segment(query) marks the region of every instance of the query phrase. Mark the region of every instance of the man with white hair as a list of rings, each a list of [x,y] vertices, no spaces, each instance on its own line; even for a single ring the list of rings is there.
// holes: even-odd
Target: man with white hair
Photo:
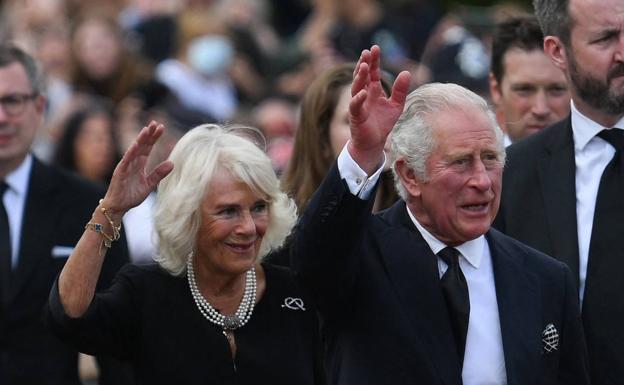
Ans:
[[[323,323],[330,383],[343,384],[587,384],[586,354],[572,274],[566,266],[490,228],[498,209],[505,155],[501,132],[486,102],[471,91],[453,84],[428,84],[406,96],[410,77],[405,71],[396,79],[390,98],[385,96],[380,86],[379,46],[363,52],[354,75],[350,113],[351,139],[309,205],[294,236],[293,266],[301,281],[315,299]],[[384,164],[383,147],[392,129],[392,167],[402,200],[381,214],[371,215],[375,184]]]

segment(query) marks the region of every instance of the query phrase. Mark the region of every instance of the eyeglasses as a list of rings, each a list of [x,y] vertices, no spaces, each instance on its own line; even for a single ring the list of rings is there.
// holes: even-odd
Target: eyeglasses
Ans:
[[[7,115],[12,116],[17,116],[23,113],[27,101],[31,100],[37,97],[38,95],[37,93],[25,94],[19,94],[11,94],[0,97],[0,104]]]

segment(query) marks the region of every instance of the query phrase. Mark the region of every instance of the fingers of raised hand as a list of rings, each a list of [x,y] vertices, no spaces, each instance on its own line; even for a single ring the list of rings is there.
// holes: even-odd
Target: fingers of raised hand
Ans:
[[[358,67],[354,75],[353,82],[351,88],[351,95],[352,97],[359,93],[362,90],[366,88],[369,82],[369,67],[367,63],[362,62],[358,64]]]
[[[167,160],[162,162],[157,166],[152,171],[147,177],[147,181],[150,187],[153,188],[166,176],[173,170],[174,164],[169,160]]]
[[[142,129],[137,138],[136,141],[141,147],[148,149],[157,141],[164,131],[164,125],[158,123],[152,120],[147,126]]]
[[[155,143],[162,134],[164,130],[164,126],[152,120],[148,125],[142,128],[135,141],[128,149],[124,155],[119,165],[120,171],[124,172],[127,171],[131,164],[138,159],[143,156],[147,157],[151,151],[152,148]]]
[[[357,123],[365,121],[367,117],[366,112],[363,107],[367,97],[367,92],[364,88],[352,97],[352,98],[349,104],[349,114],[351,122],[357,124]]]
[[[370,78],[371,82],[376,82],[380,81],[381,75],[381,48],[377,45],[372,45],[370,52],[371,59],[370,57],[370,70],[369,68]]]
[[[392,89],[392,93],[390,99],[392,102],[400,105],[404,105],[406,98],[408,94],[409,88],[411,81],[411,74],[407,71],[402,71],[397,77],[393,85]]]
[[[354,78],[359,70],[360,65],[365,62],[370,68],[371,58],[371,53],[370,51],[365,49],[366,50],[363,50],[356,64],[356,66],[353,73]]]

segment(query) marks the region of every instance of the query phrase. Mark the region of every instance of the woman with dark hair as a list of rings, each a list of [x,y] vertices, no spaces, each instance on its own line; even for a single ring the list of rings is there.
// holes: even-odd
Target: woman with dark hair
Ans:
[[[62,131],[53,160],[54,164],[62,168],[76,173],[95,182],[107,184],[110,180],[115,166],[121,157],[116,136],[113,128],[114,118],[111,112],[100,104],[93,103],[84,107],[79,108],[68,117]]]
[[[78,16],[71,33],[71,57],[70,80],[75,92],[98,96],[110,100],[116,108],[128,97],[142,90],[153,79],[153,70],[142,58],[136,55],[128,48],[126,40],[114,14],[105,8],[94,7],[86,10]]]
[[[293,155],[287,168],[282,178],[282,186],[285,192],[293,197],[297,205],[299,212],[303,212],[309,200],[322,181],[340,152],[350,137],[348,117],[348,106],[351,99],[350,88],[355,67],[354,62],[337,66],[325,72],[311,84],[303,96],[298,127],[296,132]],[[396,201],[397,197],[391,172],[387,169],[382,175],[375,203],[375,210],[381,210],[388,207]],[[390,92],[390,85],[386,82],[382,82],[385,91]]]

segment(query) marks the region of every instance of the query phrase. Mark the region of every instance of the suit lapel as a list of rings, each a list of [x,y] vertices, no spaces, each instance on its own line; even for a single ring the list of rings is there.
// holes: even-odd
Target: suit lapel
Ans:
[[[574,147],[570,117],[564,121],[557,124],[550,144],[546,146],[542,161],[538,163],[539,179],[543,194],[545,211],[550,235],[551,233],[553,247],[552,253],[569,266],[573,272],[578,286],[579,268],[578,239],[577,234],[576,205],[575,166]]]
[[[486,236],[491,252],[495,283],[508,384],[513,385],[537,383],[539,377],[540,363],[541,332],[542,328],[540,290],[535,277],[522,266],[524,257],[509,249],[508,245],[497,230],[491,229]]]
[[[455,348],[444,299],[442,295],[436,258],[409,218],[405,202],[399,201],[382,216],[391,224],[380,231],[380,237],[383,241],[381,247],[383,261],[402,305],[402,309],[413,327],[415,337],[423,343],[430,354],[432,362],[444,384],[461,384],[461,371]]]
[[[50,174],[46,167],[41,164],[37,159],[34,159],[29,182],[22,227],[20,247],[18,263],[13,272],[11,288],[11,298],[17,296],[23,286],[28,283],[29,277],[38,264],[47,262],[41,257],[49,255],[51,241],[54,231],[55,219],[59,212],[59,208],[55,198],[55,180]]]

